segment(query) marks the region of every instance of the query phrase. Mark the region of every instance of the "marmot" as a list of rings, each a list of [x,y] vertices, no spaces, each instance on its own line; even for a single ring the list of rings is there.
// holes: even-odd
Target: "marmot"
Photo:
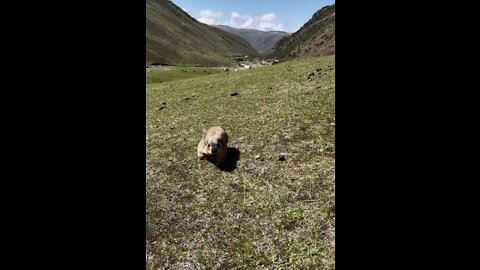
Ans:
[[[197,151],[197,155],[200,160],[205,158],[210,161],[215,161],[216,166],[220,166],[225,160],[227,156],[227,149],[228,137],[226,132],[221,126],[215,126],[208,129],[203,129],[203,136],[198,145]]]

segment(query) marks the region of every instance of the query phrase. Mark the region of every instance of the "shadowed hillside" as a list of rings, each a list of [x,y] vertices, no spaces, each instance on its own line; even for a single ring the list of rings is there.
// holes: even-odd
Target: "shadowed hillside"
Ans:
[[[335,54],[335,4],[324,7],[315,13],[312,18],[297,31],[290,36],[282,39],[275,45],[270,53],[270,57],[287,58],[302,56],[318,56]]]
[[[290,35],[289,33],[281,31],[263,31],[252,29],[240,29],[227,26],[223,25],[214,26],[220,28],[226,31],[237,35],[248,41],[259,53],[263,54],[270,50],[275,44],[279,40],[286,36]]]
[[[146,0],[146,63],[149,64],[155,62],[172,64],[217,65],[229,63],[229,61],[224,58],[236,55],[258,55],[258,52],[246,41],[240,37],[222,30],[199,22],[193,18],[172,2],[165,0]]]

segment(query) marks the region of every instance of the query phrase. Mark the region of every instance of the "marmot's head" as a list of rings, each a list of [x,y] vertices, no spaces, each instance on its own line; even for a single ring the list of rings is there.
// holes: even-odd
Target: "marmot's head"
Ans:
[[[223,145],[220,139],[215,137],[211,137],[213,138],[207,138],[205,139],[206,147],[206,154],[211,155],[216,155],[219,150],[219,149],[223,148]]]

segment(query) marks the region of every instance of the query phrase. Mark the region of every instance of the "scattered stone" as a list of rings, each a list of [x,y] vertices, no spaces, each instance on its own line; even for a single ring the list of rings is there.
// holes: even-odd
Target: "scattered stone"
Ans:
[[[316,75],[315,74],[313,71],[309,73],[308,76],[308,77]]]
[[[162,110],[166,107],[162,106],[158,109],[161,110]]]
[[[231,187],[234,191],[238,192],[242,192],[243,190],[243,188],[239,185],[235,183],[231,182],[230,184],[229,182],[229,187]]]
[[[298,114],[294,114],[295,117],[296,115],[296,117],[300,115]]]
[[[185,100],[189,100],[189,97],[186,97]]]
[[[269,91],[270,90],[273,89],[272,86],[268,86]]]
[[[279,157],[279,159],[277,160],[281,161],[285,161],[285,155],[284,154],[280,154]]]
[[[261,155],[255,155],[255,159],[257,159],[257,160],[261,158]]]
[[[213,86],[214,85],[209,85],[208,88],[212,88]]]
[[[232,96],[235,96],[239,94],[236,92],[234,93],[229,94]]]
[[[322,70],[322,68],[318,68],[317,67],[316,72],[321,72]]]
[[[309,82],[313,80],[312,78],[308,78],[307,82],[308,81]]]

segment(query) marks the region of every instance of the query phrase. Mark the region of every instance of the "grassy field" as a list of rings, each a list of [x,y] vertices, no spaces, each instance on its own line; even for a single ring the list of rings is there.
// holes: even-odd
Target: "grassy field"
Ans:
[[[306,59],[297,59],[276,65],[241,71],[221,73],[157,83],[148,83],[146,87],[146,140],[147,144],[146,163],[146,249],[147,269],[335,269],[335,56]],[[201,128],[222,125],[229,135],[229,165],[221,169],[206,161],[197,161],[196,148],[202,135]]]
[[[152,68],[150,72],[146,72],[146,84],[153,83],[160,83],[188,78],[199,77],[218,73],[222,72],[219,68],[203,67],[193,67],[171,66],[166,67]]]

